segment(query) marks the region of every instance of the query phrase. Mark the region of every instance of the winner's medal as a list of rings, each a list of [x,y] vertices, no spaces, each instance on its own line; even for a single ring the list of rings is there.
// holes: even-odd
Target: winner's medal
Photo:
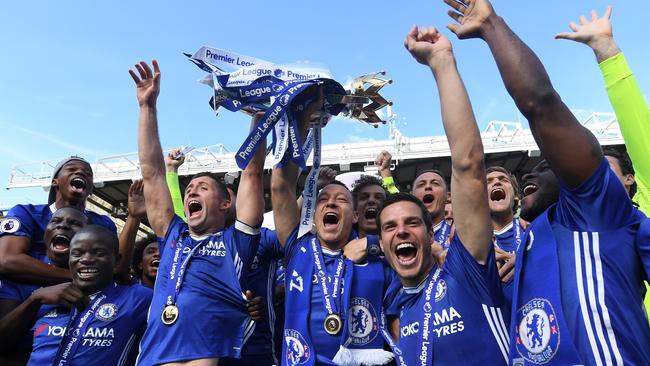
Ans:
[[[339,315],[335,314],[329,314],[325,319],[324,324],[324,328],[327,333],[331,335],[336,335],[340,332],[342,325],[342,321]]]
[[[168,325],[168,326],[174,324],[178,318],[179,314],[179,311],[177,306],[173,305],[167,305],[163,310],[161,317],[163,324]]]

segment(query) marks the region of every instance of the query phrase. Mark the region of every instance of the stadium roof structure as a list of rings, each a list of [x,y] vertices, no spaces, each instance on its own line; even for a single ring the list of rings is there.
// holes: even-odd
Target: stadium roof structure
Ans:
[[[329,166],[342,173],[350,171],[364,171],[369,174],[377,174],[377,168],[374,164],[375,157],[382,150],[387,150],[393,155],[393,173],[396,184],[402,190],[408,190],[417,172],[429,169],[438,169],[449,176],[451,170],[449,145],[445,136],[409,137],[402,135],[390,120],[389,140],[323,145],[322,150],[322,166]],[[486,155],[486,166],[503,166],[519,177],[533,167],[541,159],[539,150],[529,129],[525,128],[518,122],[491,121],[481,134]],[[127,193],[132,180],[141,178],[137,153],[99,158],[93,165],[95,190],[89,201],[91,209],[112,214],[119,227],[126,217]],[[194,149],[186,155],[186,161],[179,169],[182,190],[193,174],[206,171],[213,172],[229,181],[238,176],[240,171],[235,162],[234,153],[227,150],[223,144]],[[14,166],[6,189],[38,187],[48,190],[53,169],[58,159],[29,165]],[[581,123],[592,131],[602,145],[624,145],[623,139],[615,115],[611,113],[593,113]],[[270,210],[270,174],[265,174],[264,181],[266,206]],[[272,161],[268,158],[265,167],[270,172]],[[311,165],[311,157],[306,164]],[[305,179],[303,174],[300,184]]]

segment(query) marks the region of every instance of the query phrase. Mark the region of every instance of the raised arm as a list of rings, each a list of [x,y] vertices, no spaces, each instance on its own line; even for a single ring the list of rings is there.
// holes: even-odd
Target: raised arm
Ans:
[[[174,213],[173,206],[166,180],[165,167],[158,131],[156,102],[160,89],[160,72],[157,61],[151,61],[154,68],[153,72],[148,64],[143,61],[135,65],[139,76],[132,70],[128,70],[136,85],[137,99],[140,107],[138,137],[138,146],[140,167],[144,183],[144,193],[148,219],[157,237],[164,237]]]
[[[496,14],[488,0],[466,0],[464,5],[453,0],[444,0],[452,9],[448,13],[456,22],[447,27],[461,39],[472,38],[481,38],[489,45],[507,90],[515,102],[519,110],[528,120],[534,137],[544,157],[561,182],[570,187],[576,187],[588,179],[599,165],[602,159],[602,152],[598,142],[591,132],[580,124],[554,89],[542,64],[533,51],[516,36],[501,17]]]
[[[266,150],[266,141],[262,140],[257,150],[250,162],[242,172],[236,202],[236,208],[237,220],[253,227],[259,227],[262,221],[265,207],[264,198],[263,175]],[[258,121],[264,115],[260,113],[253,116],[251,123],[251,129],[255,129]]]
[[[31,238],[25,236],[13,235],[3,235],[0,239],[0,274],[17,281],[27,282],[42,285],[50,285],[70,281],[70,272],[66,269],[53,266],[34,258],[27,254],[31,246]]]
[[[392,160],[392,155],[387,150],[382,150],[375,159],[375,163],[378,167],[378,172],[382,179],[382,184],[386,191],[391,194],[398,193],[399,189],[396,187],[395,182],[390,169]]]
[[[183,198],[180,187],[178,173],[178,168],[184,163],[185,157],[181,152],[181,149],[171,149],[165,157],[166,175],[166,180],[173,204],[175,214],[185,221],[187,221],[184,212]]]
[[[130,273],[130,268],[133,256],[133,252],[141,220],[146,217],[146,208],[143,190],[143,180],[135,180],[131,185],[128,192],[128,215],[119,237],[119,249],[120,257],[115,269],[114,278],[122,284],[130,284],[131,280]]]
[[[419,63],[429,66],[435,78],[439,94],[444,129],[450,146],[452,167],[451,190],[456,232],[469,253],[481,264],[485,263],[491,246],[492,228],[489,212],[485,174],[483,145],[466,89],[460,77],[449,40],[434,28],[418,28],[414,26],[406,37],[405,46]]]
[[[578,25],[573,22],[569,25],[573,32],[558,33],[555,38],[571,40],[585,44],[593,50],[602,73],[609,99],[614,110],[629,154],[635,170],[635,177],[638,187],[634,200],[640,204],[642,210],[650,211],[650,159],[646,158],[650,155],[650,109],[636,80],[614,38],[611,20],[612,8],[610,5],[600,19],[596,12],[592,10],[590,22],[586,17],[581,16]]]
[[[271,187],[271,196],[276,233],[279,243],[284,246],[292,231],[298,226],[300,218],[300,210],[296,198],[296,192],[298,177],[298,167],[293,161],[289,161],[281,168],[274,167],[272,172]],[[322,88],[318,88],[319,98],[308,106],[302,113],[295,113],[294,115],[298,120],[298,124],[300,127],[300,137],[303,141],[308,133],[307,128],[311,115],[321,109],[324,100]]]

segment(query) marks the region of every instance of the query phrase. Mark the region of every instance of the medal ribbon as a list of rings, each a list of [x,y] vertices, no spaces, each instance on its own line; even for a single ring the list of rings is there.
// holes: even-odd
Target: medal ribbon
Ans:
[[[448,249],[449,245],[448,238],[450,232],[451,226],[447,221],[443,219],[442,223],[441,221],[441,226],[440,231],[436,240],[444,249]]]
[[[380,331],[383,337],[386,342],[390,347],[393,353],[395,359],[399,366],[407,366],[407,365],[403,357],[403,354],[401,349],[395,341],[389,332],[387,331],[385,321],[385,316],[382,308],[381,315],[381,324]]]
[[[175,305],[178,294],[182,285],[186,268],[193,255],[199,247],[203,246],[203,244],[207,239],[199,243],[190,250],[187,256],[185,256],[185,249],[190,247],[185,245],[185,240],[191,242],[191,238],[187,236],[183,235],[181,237],[181,241],[176,244],[177,246],[173,256],[166,291],[166,306]],[[217,238],[221,236],[221,233],[217,233]]]
[[[116,284],[112,283],[103,290],[97,294],[86,309],[81,312],[81,317],[77,309],[72,307],[70,320],[66,328],[65,335],[60,344],[56,355],[52,364],[54,366],[60,366],[68,364],[75,354],[88,327],[91,322],[91,318],[95,312],[104,300],[111,297],[117,286]]]
[[[421,366],[430,366],[429,360],[432,359],[433,343],[430,338],[432,334],[430,325],[431,321],[433,305],[432,296],[432,292],[435,296],[434,290],[437,286],[441,271],[440,267],[437,267],[434,273],[427,281],[424,291],[424,305],[422,306],[423,316],[422,327],[420,333],[419,346],[416,350],[420,350],[420,354],[418,358]],[[386,329],[382,318],[382,323],[381,332],[384,338],[391,348],[395,357],[401,366],[405,366],[406,364],[402,357],[403,353],[388,331]]]
[[[335,272],[333,276],[329,276],[318,240],[315,236],[311,242],[311,247],[314,258],[314,264],[316,268],[316,273],[319,285],[320,285],[322,298],[328,315],[338,315],[340,318],[341,300],[341,292],[342,280],[345,270],[344,261],[342,257],[338,258]],[[332,281],[328,281],[328,277],[332,277]]]

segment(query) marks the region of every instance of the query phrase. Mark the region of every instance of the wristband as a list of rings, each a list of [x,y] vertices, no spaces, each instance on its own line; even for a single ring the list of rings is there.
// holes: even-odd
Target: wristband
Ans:
[[[367,246],[367,256],[373,258],[377,258],[382,254],[381,249],[379,243],[379,237],[376,235],[368,235],[366,236]]]
[[[395,185],[395,184],[394,180],[392,176],[388,176],[390,177],[386,177],[382,178],[382,184],[385,189],[391,194],[398,193],[399,191]]]

